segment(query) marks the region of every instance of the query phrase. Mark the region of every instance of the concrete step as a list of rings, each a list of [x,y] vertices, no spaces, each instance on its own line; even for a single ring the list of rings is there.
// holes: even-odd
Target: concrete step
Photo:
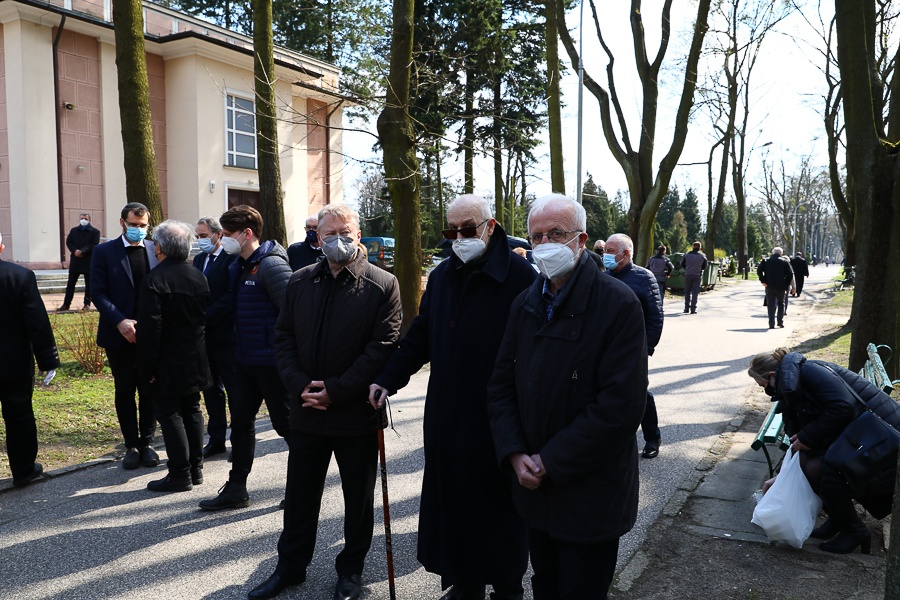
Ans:
[[[46,271],[35,271],[38,288],[42,295],[49,294],[64,293],[68,279],[68,271],[64,270],[48,270]],[[85,288],[84,283],[84,277],[79,277],[75,290],[76,295],[80,293],[83,294]]]

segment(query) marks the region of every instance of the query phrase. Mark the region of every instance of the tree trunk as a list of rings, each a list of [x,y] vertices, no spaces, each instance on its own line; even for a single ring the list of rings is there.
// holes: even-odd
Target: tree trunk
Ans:
[[[255,107],[256,115],[258,170],[260,193],[260,212],[263,218],[265,239],[278,241],[282,246],[287,247],[287,237],[283,205],[283,193],[281,180],[277,128],[277,109],[276,104],[272,17],[272,0],[253,0],[254,42],[255,58],[254,69],[256,100]],[[330,174],[326,172],[326,182]],[[325,153],[330,150],[326,146]]]
[[[464,161],[464,194],[474,194],[474,163],[475,141],[475,122],[474,111],[475,77],[471,70],[472,68],[471,64],[467,61],[466,82],[464,88],[465,92],[464,137],[463,141]]]
[[[856,208],[855,221],[857,231],[867,232],[856,239],[857,266],[855,291],[851,319],[850,369],[859,370],[866,359],[867,343],[882,343],[898,349],[898,317],[897,313],[898,275],[896,265],[900,263],[900,249],[895,231],[900,222],[900,213],[894,183],[898,166],[896,156],[878,133],[879,126],[875,121],[875,107],[880,105],[880,98],[874,97],[871,81],[875,52],[875,0],[836,0],[836,26],[838,45],[838,60],[842,81],[844,120],[846,127],[847,149],[846,153],[848,202]],[[900,572],[896,572],[894,584],[900,587]]]
[[[442,154],[443,149],[439,138],[437,142],[436,165],[437,193],[438,199],[440,226],[441,230],[445,228],[446,219],[444,203],[442,178],[441,174]]]
[[[565,194],[565,179],[563,159],[562,133],[561,120],[560,65],[558,50],[558,36],[556,15],[555,0],[545,0],[546,30],[545,37],[546,41],[547,73],[547,104],[551,177],[551,190],[555,193]]]
[[[113,17],[115,34],[116,60],[121,128],[124,156],[124,168],[126,180],[126,202],[138,201],[149,207],[151,224],[158,224],[164,220],[154,146],[149,95],[149,84],[143,34],[144,26],[141,0],[113,0]]]
[[[417,314],[421,290],[421,267],[420,182],[421,178],[415,144],[415,135],[408,111],[413,40],[414,0],[393,0],[393,28],[391,44],[390,65],[385,106],[378,119],[377,128],[383,149],[385,173],[393,207],[396,242],[395,253],[395,274],[399,281],[403,312],[402,331],[404,335]]]
[[[493,149],[494,184],[495,202],[495,217],[508,231],[509,223],[504,219],[505,207],[505,198],[503,182],[503,172],[501,138],[502,125],[501,121],[502,93],[502,81],[500,72],[495,72],[493,86],[493,105],[494,118],[492,135]],[[498,55],[497,60],[501,60]]]

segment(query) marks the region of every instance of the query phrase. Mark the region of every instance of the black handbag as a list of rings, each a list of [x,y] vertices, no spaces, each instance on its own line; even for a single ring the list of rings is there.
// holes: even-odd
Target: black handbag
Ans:
[[[824,461],[844,477],[854,490],[860,490],[876,476],[896,465],[898,452],[900,445],[900,432],[875,414],[846,381],[831,369],[826,366],[836,377],[841,380],[855,398],[865,409],[858,417],[848,424],[842,432],[826,451]]]

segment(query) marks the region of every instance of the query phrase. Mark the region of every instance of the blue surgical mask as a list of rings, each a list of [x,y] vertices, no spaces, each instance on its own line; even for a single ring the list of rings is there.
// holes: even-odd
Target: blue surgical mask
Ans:
[[[615,258],[615,254],[603,253],[603,263],[605,267],[609,270],[614,270],[618,266],[619,262]]]
[[[126,230],[125,236],[128,241],[134,243],[139,242],[145,238],[147,234],[147,229],[145,228],[133,227],[129,226]]]
[[[308,230],[306,236],[306,241],[311,244],[315,244],[318,242],[318,238],[317,233],[315,230]]]
[[[200,238],[198,241],[198,245],[201,251],[205,253],[212,253],[216,250],[216,245],[208,238]]]

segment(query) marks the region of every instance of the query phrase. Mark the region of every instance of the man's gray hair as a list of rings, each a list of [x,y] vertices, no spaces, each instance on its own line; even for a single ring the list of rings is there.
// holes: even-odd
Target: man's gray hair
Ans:
[[[608,238],[607,243],[612,242],[623,247],[629,251],[629,254],[633,256],[634,248],[633,240],[627,234],[621,233],[615,233]]]
[[[783,249],[780,247],[775,246],[772,251],[773,255],[780,256],[783,254]]]
[[[353,223],[358,230],[360,226],[359,214],[347,205],[339,204],[328,204],[321,209],[317,217],[318,223],[321,223],[324,218],[324,216],[330,214],[334,218],[339,219],[345,223]]]
[[[459,206],[467,206],[469,205],[477,207],[480,214],[480,219],[485,220],[493,217],[492,203],[482,196],[471,194],[457,196],[447,207],[446,211],[448,215],[452,208]]]
[[[204,216],[197,220],[197,225],[204,224],[209,229],[211,234],[217,234],[221,232],[222,228],[219,222],[216,218],[208,216]]]
[[[528,217],[528,226],[530,234],[530,223],[533,215],[543,214],[547,210],[553,208],[562,208],[572,212],[573,221],[571,226],[583,233],[586,229],[586,213],[583,206],[573,199],[565,195],[555,193],[540,197],[534,201],[530,209]]]
[[[154,228],[153,235],[154,242],[159,246],[161,252],[168,258],[178,261],[183,261],[187,259],[190,253],[191,248],[196,239],[194,229],[187,223],[174,220],[166,220]]]

